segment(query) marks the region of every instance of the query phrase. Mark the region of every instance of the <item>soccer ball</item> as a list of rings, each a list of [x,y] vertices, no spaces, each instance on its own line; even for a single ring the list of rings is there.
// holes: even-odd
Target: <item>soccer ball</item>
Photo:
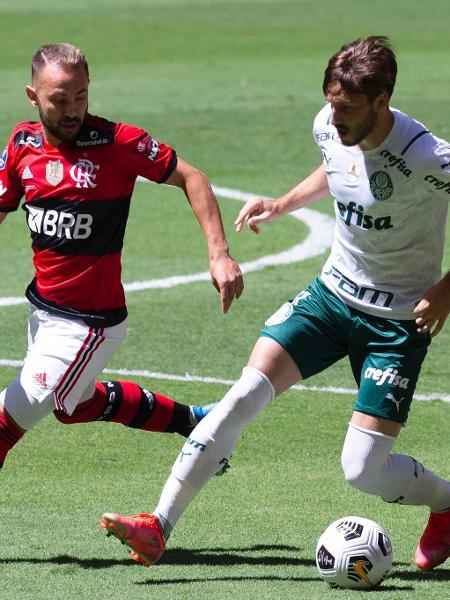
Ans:
[[[388,536],[381,526],[369,519],[356,516],[347,516],[339,519],[330,524],[318,540],[316,551],[316,564],[322,578],[332,586],[357,589],[372,589],[383,581],[392,565],[393,558],[392,547]]]

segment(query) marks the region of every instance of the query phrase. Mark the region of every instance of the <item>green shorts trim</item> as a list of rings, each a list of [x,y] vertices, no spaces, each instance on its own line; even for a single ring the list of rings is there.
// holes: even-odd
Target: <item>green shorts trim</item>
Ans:
[[[372,316],[347,306],[318,278],[292,300],[282,305],[267,321],[260,335],[272,338],[288,351],[296,363],[304,379],[322,371],[344,357],[348,355],[354,377],[359,389],[357,398],[353,406],[354,410],[402,423],[406,421],[421,367],[431,340],[430,334],[417,334],[415,320],[395,320]]]

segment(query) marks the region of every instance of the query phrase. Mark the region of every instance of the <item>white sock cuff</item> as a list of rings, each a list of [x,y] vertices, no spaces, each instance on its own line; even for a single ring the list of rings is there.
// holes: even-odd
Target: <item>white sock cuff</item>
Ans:
[[[387,434],[380,432],[373,431],[354,424],[350,422],[349,421],[348,426],[353,428],[363,433],[376,437],[387,438],[387,439],[396,440],[396,436],[391,436]]]

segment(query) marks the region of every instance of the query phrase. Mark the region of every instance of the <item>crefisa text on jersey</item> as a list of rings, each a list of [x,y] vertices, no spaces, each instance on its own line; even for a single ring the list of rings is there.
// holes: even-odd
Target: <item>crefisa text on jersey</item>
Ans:
[[[352,201],[348,205],[337,201],[336,204],[340,214],[347,226],[354,225],[363,229],[369,229],[374,228],[377,230],[391,229],[393,226],[390,215],[374,218],[372,215],[364,214],[364,207],[361,205],[356,205],[356,203]]]
[[[391,167],[396,167],[398,171],[407,177],[410,177],[412,171],[408,168],[406,163],[404,159],[393,154],[387,149],[383,149],[380,153],[381,156],[387,159],[387,161]]]

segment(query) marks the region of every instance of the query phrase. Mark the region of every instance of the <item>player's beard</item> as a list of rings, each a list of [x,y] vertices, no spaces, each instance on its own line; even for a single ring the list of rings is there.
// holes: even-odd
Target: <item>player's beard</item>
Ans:
[[[55,138],[61,141],[70,141],[76,139],[82,127],[84,119],[77,118],[64,118],[55,123],[49,121],[39,105],[38,106],[39,115],[43,128]],[[70,131],[65,131],[61,128],[65,125],[70,125],[72,124],[76,124],[77,128]]]
[[[360,123],[355,126],[354,130],[350,130],[344,127],[344,129],[352,135],[344,140],[341,136],[339,132],[339,124],[337,127],[338,132],[341,142],[344,146],[355,146],[359,144],[366,138],[371,134],[377,123],[378,117],[376,112],[372,109],[371,109],[367,117],[364,121]]]

